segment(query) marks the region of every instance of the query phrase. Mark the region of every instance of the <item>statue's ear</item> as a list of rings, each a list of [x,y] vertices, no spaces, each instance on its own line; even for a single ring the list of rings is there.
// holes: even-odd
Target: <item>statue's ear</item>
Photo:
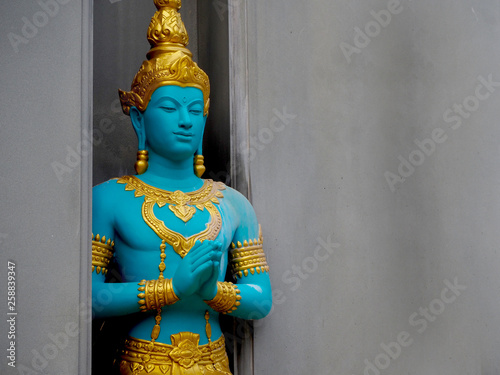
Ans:
[[[199,142],[198,148],[196,152],[196,155],[203,155],[202,147],[203,145],[204,132],[207,118],[207,116],[204,116],[204,121],[202,134],[200,140],[200,144]]]
[[[145,143],[146,145],[146,138],[143,117],[143,113],[134,106],[130,108],[130,116],[132,124],[138,138],[138,146],[139,150],[145,150],[146,148]]]

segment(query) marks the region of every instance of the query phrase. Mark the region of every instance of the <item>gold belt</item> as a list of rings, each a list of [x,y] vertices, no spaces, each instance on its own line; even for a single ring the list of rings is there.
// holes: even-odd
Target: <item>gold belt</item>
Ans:
[[[130,337],[125,341],[125,347],[122,352],[120,366],[120,375],[231,375],[223,335],[217,340],[204,345],[199,345],[199,335],[191,332],[182,332],[171,335],[172,345],[138,339]]]

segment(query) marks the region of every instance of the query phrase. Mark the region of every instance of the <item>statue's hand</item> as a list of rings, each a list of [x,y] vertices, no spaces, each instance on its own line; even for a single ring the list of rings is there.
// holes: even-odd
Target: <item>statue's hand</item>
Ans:
[[[177,269],[172,279],[173,287],[176,294],[180,299],[187,297],[199,291],[202,285],[208,280],[213,277],[214,269],[214,263],[219,262],[221,257],[221,253],[220,249],[221,245],[219,242],[206,240],[202,242],[197,241],[186,256],[182,260]]]
[[[213,260],[211,269],[212,271],[211,275],[208,278],[203,284],[199,290],[198,293],[203,300],[208,301],[214,298],[217,293],[217,285],[219,274],[220,268],[219,270],[222,253],[221,249],[221,245],[219,242],[218,254],[218,258]]]

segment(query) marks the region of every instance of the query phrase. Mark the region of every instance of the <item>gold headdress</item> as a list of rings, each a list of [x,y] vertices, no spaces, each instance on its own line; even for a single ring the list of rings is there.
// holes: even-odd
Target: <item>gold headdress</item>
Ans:
[[[189,38],[179,12],[181,5],[181,0],[154,0],[157,10],[152,19],[148,29],[147,36],[151,48],[147,55],[148,60],[145,60],[135,77],[129,92],[119,90],[123,112],[129,116],[130,107],[135,106],[141,111],[145,110],[154,91],[161,86],[176,85],[183,87],[197,87],[203,92],[204,102],[204,115],[208,115],[210,87],[208,76],[192,59],[192,53],[186,48]]]

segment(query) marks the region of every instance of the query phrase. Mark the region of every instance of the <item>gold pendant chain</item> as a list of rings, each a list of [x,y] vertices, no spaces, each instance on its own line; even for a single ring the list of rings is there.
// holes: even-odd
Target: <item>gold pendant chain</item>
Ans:
[[[165,251],[166,247],[165,240],[162,240],[162,242],[160,246],[161,252],[160,256],[161,260],[159,266],[160,273],[159,275],[159,279],[164,279],[164,277],[163,273],[166,268],[165,262],[166,256]]]
[[[159,308],[157,310],[157,314],[155,318],[155,322],[156,322],[155,326],[153,328],[151,335],[152,342],[154,343],[159,336],[160,330],[161,330],[160,323],[162,318],[161,315],[162,310],[163,309]],[[160,256],[161,260],[159,266],[160,273],[159,274],[159,280],[163,280],[165,278],[164,277],[163,273],[166,268],[165,261],[166,257],[165,250],[166,249],[165,240],[162,240],[160,247],[161,252]]]

